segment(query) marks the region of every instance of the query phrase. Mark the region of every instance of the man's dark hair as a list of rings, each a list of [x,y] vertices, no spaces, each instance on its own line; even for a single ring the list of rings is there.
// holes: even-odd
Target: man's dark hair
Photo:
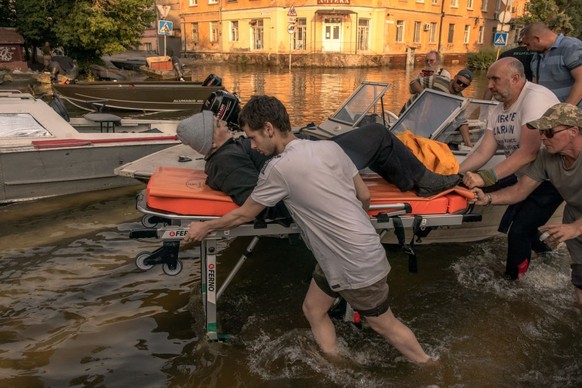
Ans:
[[[241,128],[247,125],[251,130],[255,131],[263,128],[266,122],[270,122],[273,126],[277,128],[282,132],[291,132],[291,126],[289,116],[284,105],[276,97],[260,95],[256,95],[251,97],[249,101],[244,106],[239,115],[239,124]]]

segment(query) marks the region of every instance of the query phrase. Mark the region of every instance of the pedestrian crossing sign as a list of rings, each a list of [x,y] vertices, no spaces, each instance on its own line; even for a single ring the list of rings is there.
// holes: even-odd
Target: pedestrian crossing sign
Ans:
[[[172,21],[164,20],[160,20],[159,22],[159,26],[158,33],[161,35],[170,35],[173,29],[173,23]]]
[[[507,42],[508,33],[506,32],[496,32],[494,38],[494,46],[506,46]]]

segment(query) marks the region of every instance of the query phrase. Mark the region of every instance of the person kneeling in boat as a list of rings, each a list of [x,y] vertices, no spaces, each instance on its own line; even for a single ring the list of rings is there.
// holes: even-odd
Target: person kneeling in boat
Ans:
[[[202,222],[191,222],[185,241],[201,241],[212,231],[229,229],[253,220],[264,209],[283,201],[299,227],[305,243],[312,251],[317,263],[302,307],[316,342],[327,356],[340,356],[334,325],[327,312],[338,296],[342,297],[367,320],[371,328],[382,336],[412,362],[422,365],[432,360],[425,352],[412,331],[395,317],[390,306],[387,278],[390,268],[385,251],[366,211],[369,207],[370,193],[354,164],[336,143],[329,141],[311,141],[297,138],[292,132],[288,114],[282,103],[273,96],[253,96],[245,105],[239,117],[241,125],[255,150],[271,159],[260,172],[256,186],[243,205],[220,218]],[[204,143],[209,153],[213,145]]]
[[[523,200],[546,180],[550,181],[561,195],[566,203],[564,211],[562,224],[547,224],[539,227],[543,241],[555,244],[565,242],[572,259],[572,267],[571,279],[575,289],[578,302],[582,306],[582,197],[580,193],[582,189],[582,159],[580,155],[582,148],[582,110],[574,105],[563,103],[559,103],[548,109],[541,118],[527,123],[527,127],[534,130],[539,130],[542,141],[545,147],[541,149],[535,160],[524,169],[524,175],[520,176],[516,184],[488,194],[477,188],[473,189],[477,196],[476,205],[501,205],[514,204]]]
[[[207,186],[225,193],[239,206],[244,203],[254,188],[260,173],[269,157],[252,148],[251,140],[245,137],[234,137],[226,122],[215,117],[211,111],[203,111],[181,121],[178,126],[177,132],[180,140],[204,156],[206,161]],[[359,170],[369,168],[402,191],[415,191],[419,196],[429,197],[451,188],[461,182],[458,174],[444,175],[433,173],[397,138],[380,124],[370,124],[334,137],[330,139],[339,145]],[[278,218],[279,210],[268,210],[273,213],[265,217],[271,219]]]

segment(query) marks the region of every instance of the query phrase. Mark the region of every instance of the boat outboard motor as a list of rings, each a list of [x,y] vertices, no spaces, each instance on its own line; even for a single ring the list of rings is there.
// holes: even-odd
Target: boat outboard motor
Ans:
[[[76,60],[69,57],[65,56],[56,55],[51,57],[51,60],[48,66],[51,74],[51,83],[58,83],[58,76],[59,74],[65,77],[70,81],[74,81],[77,77],[79,72],[79,68]]]
[[[208,110],[212,111],[215,116],[221,120],[226,121],[230,129],[240,131],[240,128],[238,122],[238,116],[240,112],[240,102],[237,96],[223,90],[218,90],[220,91],[213,92],[205,102],[201,111]]]
[[[173,66],[175,70],[176,74],[176,78],[180,81],[184,81],[183,72],[183,65],[178,57],[174,56],[172,56],[172,60]]]
[[[218,76],[214,74],[209,74],[206,79],[203,81],[202,86],[222,86],[222,79]]]

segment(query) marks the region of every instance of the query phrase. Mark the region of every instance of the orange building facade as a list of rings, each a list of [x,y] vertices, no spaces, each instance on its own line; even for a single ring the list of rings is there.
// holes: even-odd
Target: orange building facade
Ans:
[[[178,20],[183,53],[230,54],[338,54],[383,57],[400,57],[413,62],[416,55],[421,55],[431,50],[437,50],[446,55],[458,56],[492,46],[495,34],[502,29],[509,31],[508,45],[514,45],[518,31],[508,23],[504,24],[499,23],[500,16],[516,18],[526,11],[527,0],[516,0],[508,4],[500,0],[298,0],[291,1],[275,0],[180,0],[172,9]]]

